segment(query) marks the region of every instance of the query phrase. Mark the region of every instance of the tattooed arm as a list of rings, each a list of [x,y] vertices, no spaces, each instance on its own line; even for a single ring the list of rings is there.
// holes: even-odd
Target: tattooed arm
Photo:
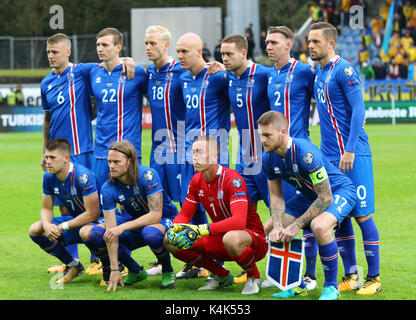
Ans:
[[[147,198],[148,202],[149,212],[145,214],[134,220],[129,221],[111,229],[114,236],[118,236],[125,231],[130,230],[135,230],[143,227],[160,223],[162,217],[163,203],[163,195],[162,190],[152,195]]]
[[[281,238],[281,234],[283,230],[283,217],[285,210],[285,202],[283,196],[282,188],[280,178],[275,180],[268,180],[268,183],[270,195],[270,210],[272,219],[273,227],[272,231],[270,232],[269,237],[270,241],[275,242],[279,242]]]
[[[320,214],[324,212],[331,204],[333,200],[331,188],[330,183],[328,178],[314,185],[314,189],[318,196],[315,200],[306,211],[303,215],[296,219],[294,223],[293,223],[283,230],[283,234],[282,241],[290,242],[298,233],[300,229],[306,226],[316,217]]]

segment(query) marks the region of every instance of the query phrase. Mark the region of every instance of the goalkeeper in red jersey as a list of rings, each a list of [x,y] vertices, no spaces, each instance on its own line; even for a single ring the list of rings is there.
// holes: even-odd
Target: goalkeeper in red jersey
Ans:
[[[212,272],[213,276],[209,283],[197,290],[211,290],[232,285],[234,278],[232,274],[216,261],[236,261],[247,273],[248,279],[241,294],[257,294],[261,285],[260,275],[256,263],[266,255],[268,247],[262,223],[249,198],[245,181],[237,171],[218,165],[219,144],[216,138],[211,136],[199,136],[192,145],[193,165],[196,173],[191,180],[186,198],[180,212],[175,218],[165,238],[165,247],[178,259],[199,267],[203,267]],[[189,223],[198,207],[200,202],[213,222],[201,225],[190,225]]]

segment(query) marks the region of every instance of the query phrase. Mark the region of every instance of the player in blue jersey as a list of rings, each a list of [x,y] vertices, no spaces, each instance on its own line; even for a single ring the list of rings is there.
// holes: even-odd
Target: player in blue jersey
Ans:
[[[91,90],[89,78],[90,69],[96,64],[91,63],[87,64],[73,64],[69,62],[69,57],[71,53],[71,43],[69,37],[62,33],[58,33],[48,38],[46,51],[50,65],[53,69],[41,82],[41,91],[42,103],[45,114],[43,128],[44,146],[49,141],[56,138],[64,138],[70,142],[72,152],[71,157],[71,161],[82,165],[90,169],[92,168],[93,156],[93,147],[92,128],[91,121],[94,116],[95,111],[91,108]],[[86,271],[87,274],[93,274],[100,271],[100,263],[98,259],[92,255],[91,258],[91,264]],[[74,258],[78,258],[77,243],[66,248]],[[56,197],[55,205],[60,207],[62,213],[67,214],[65,207]],[[52,272],[64,271],[64,265],[57,268],[52,267],[47,271]],[[126,70],[132,69],[124,65],[134,65],[131,60],[122,66]],[[46,170],[46,166],[43,157],[41,165],[43,169]]]
[[[86,224],[96,222],[100,215],[99,199],[95,177],[93,173],[85,167],[70,160],[71,147],[68,141],[62,138],[58,138],[48,142],[45,147],[45,152],[44,156],[47,170],[44,175],[43,182],[43,190],[41,215],[41,220],[31,225],[29,232],[30,238],[46,252],[53,256],[57,257],[66,266],[64,276],[56,282],[59,283],[68,283],[74,278],[82,274],[84,269],[78,258],[73,258],[65,248],[66,245],[77,243],[82,243],[79,233],[80,228]],[[65,206],[68,211],[68,215],[58,217],[54,217],[53,210],[54,198],[58,198]]]
[[[50,65],[53,69],[41,82],[41,95],[44,112],[43,135],[43,147],[51,140],[58,138],[64,138],[71,143],[71,161],[92,169],[93,151],[92,127],[91,123],[93,111],[91,100],[91,89],[89,83],[89,70],[93,64],[76,64],[70,63],[69,58],[71,51],[71,41],[67,35],[59,33],[48,38],[46,51]],[[100,267],[100,262],[93,254],[91,257],[91,265],[87,268],[86,273],[96,272]],[[71,255],[75,258],[79,257],[77,244],[73,244],[66,248]],[[59,206],[62,214],[68,214],[64,205],[55,197],[55,206]],[[61,272],[65,271],[65,265],[49,268],[47,272]],[[43,155],[41,165],[44,171],[46,170],[46,163]]]
[[[181,84],[178,77],[184,72],[179,62],[168,56],[167,50],[170,44],[171,34],[167,29],[161,26],[149,26],[145,33],[145,44],[148,57],[153,63],[147,68],[148,80],[148,98],[152,115],[152,146],[150,160],[150,166],[157,171],[166,191],[172,200],[176,202],[181,202],[180,175],[180,166],[176,158],[178,145],[184,142],[184,130],[186,109],[182,94]],[[182,126],[182,130],[178,130],[178,126]],[[178,137],[178,133],[183,135]]]
[[[263,158],[263,169],[268,178],[270,194],[270,207],[273,223],[273,228],[269,235],[270,242],[290,242],[302,228],[310,229],[316,237],[319,247],[319,252],[324,271],[325,281],[320,300],[333,300],[338,299],[339,293],[337,286],[338,254],[338,248],[332,232],[335,227],[340,224],[353,208],[356,202],[356,191],[352,182],[337,168],[329,162],[317,146],[313,145],[310,141],[298,138],[291,138],[288,132],[288,123],[286,118],[283,114],[276,111],[269,111],[262,115],[258,121],[259,131],[264,149]],[[281,180],[285,180],[296,188],[300,193],[286,201],[283,197]],[[308,294],[303,282],[300,287],[277,293],[274,297],[289,297]]]
[[[178,146],[178,160],[181,164],[181,200],[184,201],[186,197],[190,181],[195,173],[192,163],[192,144],[197,136],[208,134],[217,137],[220,144],[220,156],[219,161],[221,165],[229,166],[228,151],[228,137],[231,124],[230,117],[230,104],[228,96],[228,81],[225,70],[213,74],[208,71],[209,67],[202,57],[203,42],[199,36],[193,33],[188,33],[181,36],[176,43],[176,50],[178,54],[178,59],[183,69],[186,70],[180,77],[183,97],[186,108],[186,116],[185,141],[184,145]],[[192,224],[202,224],[207,223],[207,217],[201,205],[192,219]]]
[[[134,78],[128,80],[126,76],[122,71],[122,62],[119,56],[123,43],[123,36],[117,29],[111,28],[105,28],[97,34],[96,39],[97,51],[100,61],[102,61],[103,66],[96,65],[90,72],[90,78],[92,90],[97,102],[97,119],[94,154],[94,163],[93,170],[97,177],[98,183],[100,187],[108,178],[109,172],[107,161],[107,156],[108,148],[113,141],[128,140],[135,146],[140,162],[141,156],[142,107],[143,95],[147,94],[147,78],[145,70],[141,66],[136,66]]]
[[[266,45],[268,56],[275,63],[269,76],[268,89],[268,94],[271,110],[275,110],[284,114],[288,120],[289,126],[289,133],[291,137],[302,138],[310,141],[309,134],[309,119],[311,100],[313,96],[314,72],[311,67],[291,57],[290,52],[293,44],[294,38],[293,32],[286,26],[273,26],[268,28],[266,40]],[[315,238],[307,236],[311,233],[307,230],[304,230],[306,267],[304,280],[307,284],[307,288],[312,291],[316,286],[315,268],[317,251]],[[295,194],[297,190],[283,180],[283,188],[286,201]],[[271,229],[270,220],[265,223],[266,234]],[[263,287],[272,286],[271,282],[266,279],[263,283]]]
[[[321,147],[323,154],[351,179],[357,188],[357,203],[350,215],[354,217],[361,229],[368,268],[367,277],[362,289],[357,291],[357,295],[373,295],[381,290],[381,286],[379,270],[379,233],[372,216],[375,210],[374,205],[374,183],[372,163],[372,156],[367,134],[364,129],[365,109],[361,83],[357,70],[349,62],[335,54],[334,50],[337,39],[337,29],[328,23],[316,23],[311,26],[308,38],[310,55],[313,60],[319,62],[316,70],[315,91],[315,98],[320,119],[321,139]],[[345,276],[340,284],[340,290],[354,290],[358,288],[359,282],[357,271],[355,249],[355,238],[351,220],[347,218],[336,233],[345,271]]]
[[[148,245],[158,259],[162,266],[162,280],[161,289],[174,288],[175,274],[170,263],[170,254],[164,249],[163,244],[164,235],[178,212],[176,207],[163,189],[162,183],[154,169],[138,164],[138,157],[133,145],[127,139],[113,143],[110,147],[108,153],[108,162],[110,170],[110,178],[101,188],[100,192],[101,202],[105,219],[105,224],[84,227],[81,231],[85,244],[100,257],[103,264],[103,280],[108,281],[108,290],[116,290],[118,282],[122,285],[126,284],[130,285],[147,278],[147,272],[135,260],[130,257],[129,251]],[[118,260],[128,267],[129,273],[123,283],[121,279],[118,264]],[[124,216],[116,217],[116,205],[124,207]]]
[[[262,148],[260,139],[257,130],[257,120],[264,113],[270,110],[270,106],[267,93],[268,76],[271,69],[248,60],[247,59],[247,52],[248,44],[245,36],[237,34],[233,34],[226,37],[222,40],[221,50],[223,63],[227,71],[227,77],[229,80],[229,98],[234,114],[237,127],[239,134],[239,150],[236,161],[236,171],[242,175],[246,183],[249,195],[254,207],[257,208],[257,202],[263,200],[267,207],[269,207],[269,195],[267,187],[267,178],[261,170],[261,160]],[[248,279],[245,270],[244,272],[235,278],[235,283],[243,283]]]

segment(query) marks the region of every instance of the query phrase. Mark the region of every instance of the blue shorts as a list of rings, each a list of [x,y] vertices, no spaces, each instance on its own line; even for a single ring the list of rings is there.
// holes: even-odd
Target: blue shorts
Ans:
[[[63,231],[61,237],[61,241],[65,247],[68,245],[78,243],[83,243],[83,242],[79,234],[79,230],[82,228],[80,227],[72,229]],[[74,219],[74,217],[70,215],[63,215],[65,216],[54,217],[52,221],[53,224],[58,225],[64,222],[70,221],[70,220]]]
[[[354,161],[353,170],[345,174],[352,181],[356,188],[357,200],[356,204],[353,210],[351,211],[350,216],[355,217],[359,217],[369,215],[375,213],[375,205],[374,182],[372,162],[372,156],[357,156]],[[330,163],[333,163],[337,168],[339,165],[339,161],[334,161]]]
[[[71,161],[75,163],[80,164],[84,166],[89,169],[93,168],[92,167],[93,161],[93,152],[91,151],[89,152],[84,153],[77,155],[75,155],[71,156]],[[62,206],[64,205],[56,196],[54,199],[54,206]]]
[[[135,230],[131,230],[123,232],[124,233],[120,235],[119,240],[122,243],[131,251],[142,247],[147,246],[142,234],[144,228],[142,228]],[[172,222],[173,221],[169,218],[162,218],[159,224],[163,225],[165,229],[165,232],[171,226]]]
[[[246,184],[249,196],[252,202],[255,203],[261,200],[263,200],[267,207],[269,207],[269,194],[267,178],[264,172],[262,170],[259,174],[253,175],[248,175],[244,174],[244,167],[240,164],[237,163],[235,167],[236,171],[243,177]]]
[[[329,208],[328,207],[325,211],[335,216],[338,222],[338,226],[349,214],[354,207],[356,203],[356,193],[355,188],[351,185],[344,188],[340,188],[332,191],[333,201]],[[291,198],[286,204],[286,213],[293,216],[297,218],[304,214],[313,202],[307,198],[302,194],[298,194]]]
[[[168,194],[172,201],[177,202],[181,202],[181,165],[177,163],[176,154],[172,154],[173,161],[166,162],[160,165],[160,161],[156,161],[155,158],[154,152],[152,149],[150,157],[150,167],[156,170],[162,182],[163,188]]]

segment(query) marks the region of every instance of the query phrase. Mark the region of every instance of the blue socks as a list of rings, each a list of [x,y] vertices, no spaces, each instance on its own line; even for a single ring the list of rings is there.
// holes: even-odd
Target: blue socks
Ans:
[[[306,266],[305,275],[307,274],[315,278],[316,278],[316,263],[318,246],[314,235],[311,231],[307,230],[303,230],[303,236],[305,243],[305,258]]]
[[[367,276],[373,277],[379,275],[379,264],[380,260],[379,249],[379,235],[378,231],[372,216],[369,219],[359,224],[359,226],[361,229],[363,237],[364,249],[368,265],[368,271]]]
[[[159,263],[162,265],[162,273],[169,272],[173,272],[173,269],[171,265],[171,260],[169,252],[164,248],[163,243],[164,235],[161,230],[155,227],[151,226],[147,226],[142,229],[142,235],[146,243],[150,248],[157,258]]]
[[[335,240],[334,240],[328,244],[324,245],[319,245],[319,252],[321,259],[321,264],[322,262],[325,278],[324,287],[329,286],[333,286],[338,289],[337,281],[338,261],[338,248]]]
[[[335,235],[340,255],[341,255],[345,271],[345,274],[350,274],[357,273],[356,253],[355,248],[355,237],[352,222],[350,217],[344,219],[340,225],[339,229],[335,231]]]
[[[49,254],[56,257],[62,262],[66,265],[73,261],[73,258],[68,252],[59,240],[58,240],[54,242],[50,241],[47,237],[43,236],[31,236],[30,234],[30,237],[35,243],[39,245],[39,247]]]

